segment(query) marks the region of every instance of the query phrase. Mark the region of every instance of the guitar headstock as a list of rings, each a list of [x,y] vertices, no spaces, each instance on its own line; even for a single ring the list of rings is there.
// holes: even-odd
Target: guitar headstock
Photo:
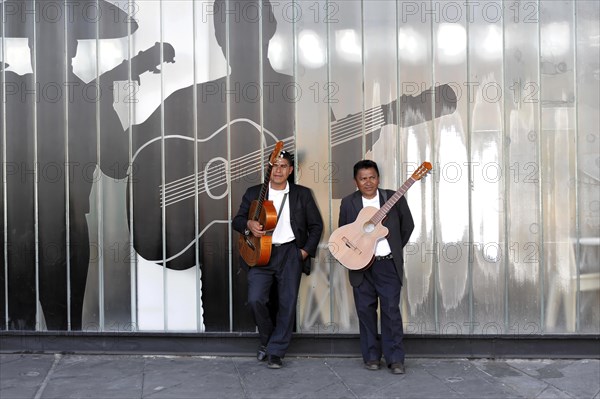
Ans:
[[[161,65],[161,47],[162,49],[162,63],[174,63],[175,51],[173,47],[170,43],[162,43],[156,42],[155,45],[143,51],[140,51],[132,60],[132,72],[133,76],[132,79],[140,83],[140,75],[146,72],[151,72],[156,74],[161,72],[158,66]]]
[[[270,157],[269,162],[270,165],[273,165],[277,159],[278,158],[279,158],[283,149],[284,144],[283,141],[278,141],[280,142],[277,142],[273,151]]]
[[[423,162],[411,176],[415,181],[419,180],[426,176],[431,170],[433,165],[429,162]]]

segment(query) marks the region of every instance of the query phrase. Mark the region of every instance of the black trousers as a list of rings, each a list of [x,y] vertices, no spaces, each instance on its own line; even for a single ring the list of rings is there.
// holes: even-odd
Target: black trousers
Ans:
[[[365,271],[362,283],[353,289],[356,308],[359,319],[360,341],[362,355],[365,362],[372,360],[380,360],[382,352],[388,365],[393,363],[404,362],[405,354],[403,343],[403,329],[401,313],[399,306],[400,302],[401,282],[398,276],[393,259],[384,259],[386,260],[375,261],[371,267]],[[378,300],[381,312],[381,339],[379,339],[377,317]]]
[[[297,299],[302,270],[301,253],[293,242],[279,246],[273,246],[270,261],[266,266],[256,266],[249,269],[248,274],[248,304],[258,329],[261,345],[267,346],[267,353],[281,357],[285,355],[290,343],[295,319]],[[269,311],[269,294],[273,284],[277,286],[278,302],[276,319],[274,324]]]

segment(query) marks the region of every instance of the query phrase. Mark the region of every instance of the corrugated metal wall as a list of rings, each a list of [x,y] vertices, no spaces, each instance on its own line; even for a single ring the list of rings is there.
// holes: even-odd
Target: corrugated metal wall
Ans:
[[[406,194],[417,226],[407,247],[402,307],[406,333],[489,334],[600,333],[600,260],[600,116],[600,7],[597,1],[303,1],[257,2],[211,1],[80,1],[2,1],[2,186],[2,248],[0,293],[2,329],[68,329],[90,331],[254,331],[253,323],[245,307],[245,276],[237,263],[236,234],[228,225],[247,186],[260,183],[264,160],[278,139],[296,154],[295,180],[313,190],[327,225],[313,273],[302,281],[296,330],[307,332],[357,332],[358,326],[345,269],[334,261],[327,249],[327,237],[336,227],[340,199],[354,189],[350,168],[359,158],[377,160],[385,188],[397,189],[423,160],[433,162],[434,172]]]

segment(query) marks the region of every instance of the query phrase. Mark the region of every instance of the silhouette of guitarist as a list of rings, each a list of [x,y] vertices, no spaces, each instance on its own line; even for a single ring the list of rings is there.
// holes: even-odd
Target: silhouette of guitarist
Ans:
[[[236,250],[229,247],[229,199],[236,204],[248,187],[260,183],[265,154],[269,154],[278,140],[292,146],[294,104],[286,92],[293,83],[293,77],[275,71],[268,59],[268,44],[275,32],[277,24],[269,1],[262,1],[263,24],[262,33],[258,19],[234,12],[249,8],[257,10],[262,2],[217,0],[214,4],[215,35],[231,69],[228,76],[180,89],[165,99],[163,109],[158,109],[143,123],[134,127],[136,152],[132,168],[133,198],[134,247],[143,258],[176,270],[189,269],[199,262],[202,272],[202,290],[203,306],[203,315],[206,331],[229,331],[229,284],[231,274],[233,281],[233,320],[238,323],[235,329],[255,330],[255,326],[245,307],[247,285],[243,273],[238,273],[237,255],[232,257],[235,263],[233,270],[229,270],[229,250]],[[162,237],[163,225],[162,206],[164,200],[165,208],[166,253],[163,253]],[[165,181],[160,177],[163,164],[161,153],[163,147]],[[260,92],[265,94],[261,110]],[[227,35],[230,48],[226,52]],[[201,231],[195,230],[196,220]],[[161,139],[163,125],[165,137]]]
[[[82,330],[82,311],[90,258],[88,227],[86,217],[90,212],[89,199],[98,166],[104,174],[115,178],[124,178],[128,168],[128,138],[113,107],[112,85],[115,80],[128,80],[128,66],[125,62],[88,84],[73,73],[72,59],[77,55],[78,39],[108,39],[126,36],[137,29],[137,24],[116,6],[104,1],[86,0],[68,5],[63,1],[4,1],[5,15],[1,15],[7,37],[28,38],[34,73],[21,75],[5,71],[6,122],[7,223],[8,289],[8,316],[10,329],[27,330],[39,328],[36,309],[39,301],[48,330]],[[154,68],[159,61],[159,56],[132,61],[133,76]],[[57,18],[50,18],[40,11],[51,6],[57,13]],[[98,18],[91,18],[83,11],[92,9],[98,12]],[[172,53],[171,48],[166,48],[164,53]]]

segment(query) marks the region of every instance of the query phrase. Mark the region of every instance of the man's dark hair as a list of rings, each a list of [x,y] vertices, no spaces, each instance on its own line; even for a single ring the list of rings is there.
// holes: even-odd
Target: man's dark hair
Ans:
[[[294,159],[292,154],[291,153],[284,150],[282,150],[280,154],[280,157],[287,160],[290,166],[294,166]]]
[[[377,164],[374,161],[370,160],[361,160],[354,165],[354,178],[356,179],[357,174],[360,169],[365,169],[374,168],[378,177],[379,177],[379,172]]]

